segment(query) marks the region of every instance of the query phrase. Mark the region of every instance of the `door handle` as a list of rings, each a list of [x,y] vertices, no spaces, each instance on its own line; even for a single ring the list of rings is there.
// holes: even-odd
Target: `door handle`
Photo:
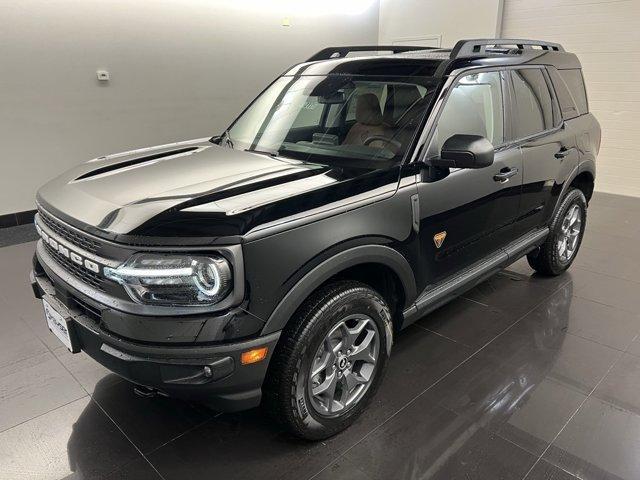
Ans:
[[[570,149],[565,148],[567,147],[563,147],[553,156],[558,159],[562,159],[569,155],[570,151]]]
[[[518,174],[518,169],[516,168],[504,168],[500,170],[500,172],[493,176],[494,181],[501,182],[499,183],[504,183],[508,182],[510,178]]]

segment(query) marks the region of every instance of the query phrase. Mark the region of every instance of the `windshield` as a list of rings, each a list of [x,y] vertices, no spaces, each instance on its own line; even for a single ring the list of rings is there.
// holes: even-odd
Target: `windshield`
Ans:
[[[220,143],[236,149],[255,151],[322,163],[340,162],[354,165],[372,166],[396,163],[403,158],[417,129],[420,125],[434,92],[435,84],[433,79],[417,77],[373,77],[330,75],[326,76],[285,76],[278,79],[244,112],[221,138]]]

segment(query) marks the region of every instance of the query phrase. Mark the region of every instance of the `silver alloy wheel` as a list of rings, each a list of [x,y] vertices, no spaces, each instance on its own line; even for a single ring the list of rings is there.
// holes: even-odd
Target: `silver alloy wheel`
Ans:
[[[324,416],[337,416],[357,403],[364,395],[373,381],[373,375],[380,350],[380,337],[377,325],[369,316],[357,314],[344,318],[330,330],[319,347],[311,364],[308,383],[309,398],[315,411]]]
[[[580,236],[582,223],[582,214],[581,207],[575,203],[567,212],[562,222],[556,246],[559,259],[564,263],[568,262],[574,255],[577,247]]]

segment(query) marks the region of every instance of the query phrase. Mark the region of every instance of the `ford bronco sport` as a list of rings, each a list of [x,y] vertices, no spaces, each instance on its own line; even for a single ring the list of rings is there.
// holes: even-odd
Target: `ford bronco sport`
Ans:
[[[585,227],[587,205],[593,190],[601,127],[589,112],[579,60],[559,45],[537,40],[460,40],[452,50],[411,47],[341,47],[325,49],[276,78],[220,136],[99,157],[70,170],[38,190],[36,228],[39,234],[32,275],[34,294],[43,300],[47,325],[73,353],[82,351],[134,384],[142,392],[179,396],[205,402],[222,411],[245,409],[262,404],[293,433],[308,440],[326,438],[349,426],[367,406],[382,380],[396,332],[525,255],[533,269],[545,275],[558,275],[568,268],[576,257]]]

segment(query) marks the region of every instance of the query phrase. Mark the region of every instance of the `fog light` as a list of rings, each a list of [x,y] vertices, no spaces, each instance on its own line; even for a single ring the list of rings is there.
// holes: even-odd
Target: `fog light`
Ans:
[[[256,363],[261,361],[265,359],[267,355],[268,349],[267,347],[262,347],[254,349],[241,353],[241,364],[246,365]]]

